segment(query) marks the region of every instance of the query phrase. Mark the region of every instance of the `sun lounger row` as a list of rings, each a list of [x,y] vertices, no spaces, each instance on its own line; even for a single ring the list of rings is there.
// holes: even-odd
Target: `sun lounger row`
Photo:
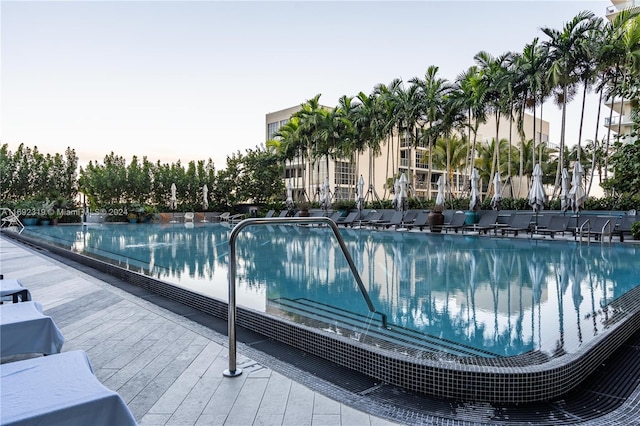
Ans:
[[[474,232],[504,236],[525,234],[553,237],[568,234],[578,236],[582,232],[583,237],[600,239],[603,235],[611,237],[617,236],[623,242],[625,235],[631,235],[631,224],[640,220],[640,216],[626,215],[621,217],[611,216],[578,215],[548,212],[536,214],[531,211],[519,211],[506,214],[495,210],[482,210],[477,223],[469,223],[466,211],[450,211],[446,223],[438,226],[436,232]],[[364,227],[379,230],[423,230],[429,227],[429,211],[419,210],[398,211],[389,209],[375,210],[350,211],[346,214],[340,211],[329,212],[321,210],[311,211],[311,216],[328,216],[340,226],[356,228]],[[279,216],[275,216],[275,211],[270,211],[266,217],[284,217],[289,213],[284,209]]]
[[[55,425],[136,425],[135,419],[119,394],[106,388],[95,376],[86,353],[82,351],[61,352],[64,338],[52,318],[44,314],[41,305],[31,299],[31,292],[16,279],[0,279],[0,294],[2,301],[0,308],[0,355],[3,359],[0,369],[0,425],[34,425],[38,424]],[[9,362],[12,357],[30,354],[42,354],[47,356]]]

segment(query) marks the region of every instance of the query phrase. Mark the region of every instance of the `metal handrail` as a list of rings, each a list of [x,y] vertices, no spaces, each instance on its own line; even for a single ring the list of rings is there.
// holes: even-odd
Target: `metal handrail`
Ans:
[[[590,237],[592,228],[591,219],[587,219],[579,228],[580,241],[582,244],[584,232],[585,225],[587,227],[586,238],[587,243],[590,244]],[[607,228],[608,232],[607,234],[609,238],[609,242],[613,241],[612,240],[612,225],[611,220],[607,220],[602,228],[602,229],[597,230],[600,234],[600,242],[602,243],[604,242],[605,228]]]
[[[333,231],[336,237],[353,275],[369,309],[372,313],[381,315],[383,327],[387,327],[387,318],[386,314],[376,311],[366,289],[354,262],[346,246],[336,223],[331,219],[327,217],[298,217],[288,218],[251,218],[243,220],[234,226],[229,238],[229,291],[228,310],[229,362],[229,368],[223,371],[224,376],[231,377],[235,377],[242,374],[242,370],[237,368],[236,361],[236,288],[235,284],[236,278],[236,257],[235,242],[240,231],[246,227],[253,225],[280,224],[324,224],[329,226]]]

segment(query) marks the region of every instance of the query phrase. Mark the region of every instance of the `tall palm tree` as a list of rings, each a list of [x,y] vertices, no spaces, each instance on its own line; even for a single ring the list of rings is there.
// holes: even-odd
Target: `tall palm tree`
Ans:
[[[380,133],[387,146],[387,157],[385,177],[385,181],[389,181],[389,179],[397,173],[398,168],[395,163],[396,159],[396,155],[400,143],[399,139],[400,137],[395,115],[396,107],[396,101],[394,95],[397,86],[402,84],[401,80],[394,78],[388,85],[380,84],[376,85],[372,96],[375,96],[376,101],[375,103],[379,118]],[[385,185],[385,198],[390,187],[389,185]],[[397,134],[397,140],[393,136]]]
[[[305,168],[307,158],[312,161],[307,171],[306,169],[308,182],[313,185],[312,176],[312,171],[315,166],[315,161],[319,157],[314,154],[317,150],[321,151],[320,147],[321,141],[319,131],[321,127],[323,119],[323,109],[319,102],[320,93],[301,105],[301,109],[294,114],[301,120],[299,122],[298,135],[301,141],[302,163]],[[311,200],[306,190],[307,186],[303,178],[302,199]]]
[[[396,124],[402,134],[401,138],[404,137],[405,145],[408,149],[408,175],[410,186],[415,186],[415,174],[414,170],[415,164],[414,158],[415,158],[414,150],[417,149],[420,140],[419,135],[419,121],[421,117],[420,103],[418,97],[420,96],[419,87],[413,83],[405,88],[404,84],[396,85],[393,94],[394,116]]]
[[[452,98],[461,104],[467,111],[468,140],[473,142],[467,145],[468,151],[466,155],[464,172],[465,180],[463,186],[465,187],[473,165],[473,159],[476,155],[476,149],[478,128],[481,124],[486,122],[486,106],[487,86],[481,75],[478,67],[474,65],[470,67],[456,78],[455,84],[451,94]]]
[[[435,66],[429,66],[426,72],[423,80],[416,78],[411,80],[412,85],[418,90],[417,100],[416,121],[419,120],[426,124],[426,131],[421,132],[426,140],[426,145],[429,149],[429,154],[427,178],[427,182],[430,197],[433,163],[431,146],[436,142],[438,135],[445,131],[449,131],[453,123],[449,122],[445,123],[445,107],[446,99],[453,87],[447,80],[438,76],[439,67]],[[417,145],[420,141],[420,135],[416,134],[415,144]]]
[[[496,129],[495,140],[499,140],[499,126],[503,115],[510,115],[510,107],[509,98],[505,97],[504,93],[507,89],[509,80],[508,65],[510,61],[510,53],[504,54],[498,57],[494,57],[485,51],[481,51],[473,57],[480,67],[482,75],[486,82],[488,89],[487,100],[489,109],[494,116]],[[490,176],[493,176],[496,170],[500,171],[499,159],[500,153],[500,144],[497,144],[494,152],[494,156],[490,164]]]
[[[584,46],[581,41],[594,26],[593,13],[585,11],[578,14],[563,26],[562,31],[546,27],[540,30],[549,37],[544,43],[548,50],[550,65],[547,75],[547,80],[555,89],[555,101],[562,109],[560,140],[560,156],[556,173],[554,189],[554,194],[556,193],[560,183],[561,166],[563,162],[562,158],[564,151],[566,127],[566,110],[568,102],[574,97],[578,78],[577,71]]]
[[[543,104],[546,95],[545,90],[546,86],[544,77],[547,72],[548,63],[547,58],[548,50],[546,46],[539,44],[539,39],[535,38],[530,44],[525,45],[522,53],[519,57],[519,67],[522,71],[526,84],[526,90],[523,101],[524,103],[523,107],[531,109],[533,113],[533,140],[532,153],[534,163],[535,161],[535,140],[537,133],[536,124],[537,126],[537,106]],[[524,154],[521,150],[521,159],[519,176],[523,177],[523,169]],[[521,120],[524,115],[519,115]]]

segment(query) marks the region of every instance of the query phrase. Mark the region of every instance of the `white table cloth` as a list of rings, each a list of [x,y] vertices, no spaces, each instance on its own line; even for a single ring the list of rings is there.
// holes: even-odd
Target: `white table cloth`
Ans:
[[[0,365],[1,380],[0,387],[0,423],[4,426],[24,426],[28,425],[67,426],[81,425],[102,426],[120,426],[137,425],[134,417],[119,394],[105,387],[95,376],[85,351],[77,350],[54,355],[7,363]]]
[[[59,353],[64,342],[64,338],[52,318],[43,314],[41,305],[33,301],[0,305],[0,356],[35,353],[50,354]]]

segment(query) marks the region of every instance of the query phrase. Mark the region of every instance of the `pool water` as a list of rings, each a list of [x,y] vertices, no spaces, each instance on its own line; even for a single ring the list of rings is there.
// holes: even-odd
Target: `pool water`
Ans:
[[[535,350],[551,355],[574,352],[605,330],[610,315],[609,304],[639,284],[640,246],[632,244],[582,244],[575,242],[428,233],[340,229],[377,312],[386,313],[390,325],[487,352],[495,356],[512,356]],[[244,228],[237,241],[237,305],[265,312],[270,304],[280,301],[303,301],[312,305],[371,316],[330,228],[289,225],[267,225]],[[228,239],[232,228],[221,224],[115,225],[27,226],[22,235],[40,238],[80,253],[99,258],[216,299],[226,300],[228,293]]]

